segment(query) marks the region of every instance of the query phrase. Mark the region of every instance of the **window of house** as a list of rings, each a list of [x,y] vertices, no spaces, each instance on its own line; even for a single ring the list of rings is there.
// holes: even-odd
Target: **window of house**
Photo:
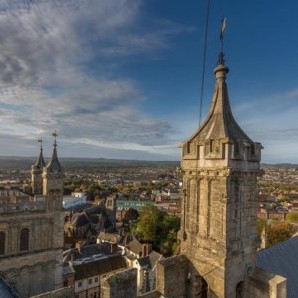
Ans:
[[[251,144],[250,151],[251,151],[251,155],[254,156],[255,154],[255,145],[253,144]]]
[[[90,285],[92,283],[92,279],[89,279],[88,282]]]
[[[240,143],[236,142],[234,144],[234,155],[239,155],[240,151],[239,144]]]
[[[0,255],[4,255],[5,251],[5,234],[4,232],[0,232]]]
[[[95,282],[98,282],[98,277],[95,277]]]
[[[68,280],[67,280],[65,281],[64,281],[63,285],[64,283],[64,287],[67,287],[68,285]]]
[[[78,283],[78,287],[81,287],[82,286],[82,282],[80,280]]]
[[[29,250],[29,229],[25,228],[21,230],[20,239],[20,251],[25,251]]]

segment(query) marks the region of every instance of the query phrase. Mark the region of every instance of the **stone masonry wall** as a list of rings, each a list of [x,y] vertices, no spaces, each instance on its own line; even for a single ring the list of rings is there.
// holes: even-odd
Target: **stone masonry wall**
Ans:
[[[137,298],[137,269],[133,268],[113,273],[102,279],[101,288],[101,298]]]

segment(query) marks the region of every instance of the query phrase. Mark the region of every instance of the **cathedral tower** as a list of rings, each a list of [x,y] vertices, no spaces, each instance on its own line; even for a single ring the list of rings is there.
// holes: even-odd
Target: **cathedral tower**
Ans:
[[[56,146],[56,133],[52,158],[46,167],[44,162],[41,145],[40,155],[36,164],[32,166],[31,172],[33,181],[32,185],[34,196],[23,194],[19,196],[15,196],[13,201],[7,196],[0,197],[0,274],[9,285],[18,293],[19,297],[25,298],[37,295],[46,292],[60,289],[63,285],[62,273],[63,269],[62,264],[62,260],[64,240],[64,213],[62,208],[63,186],[64,171],[58,160]]]
[[[43,155],[42,140],[38,140],[41,144],[40,149],[40,153],[39,157],[37,161],[31,168],[31,179],[32,193],[36,195],[39,195],[43,193],[43,180],[42,176],[43,168],[46,164],[45,163]]]
[[[222,52],[219,56],[218,64],[214,71],[216,81],[211,105],[208,116],[195,134],[182,144],[182,157],[181,166],[183,174],[183,200],[182,223],[180,232],[181,244],[181,251],[190,260],[192,268],[189,275],[189,297],[242,297],[241,293],[243,289],[249,268],[254,268],[256,255],[256,233],[257,197],[256,182],[260,170],[261,144],[253,142],[238,125],[234,118],[230,107],[226,79],[226,75],[229,70],[225,65]]]
[[[53,135],[55,139],[54,140],[53,150],[51,159],[48,164],[44,167],[42,176],[43,178],[43,194],[46,195],[50,194],[58,197],[62,197],[63,193],[64,179],[64,169],[61,165],[58,158],[57,151],[57,142],[56,138],[57,136],[56,131]]]

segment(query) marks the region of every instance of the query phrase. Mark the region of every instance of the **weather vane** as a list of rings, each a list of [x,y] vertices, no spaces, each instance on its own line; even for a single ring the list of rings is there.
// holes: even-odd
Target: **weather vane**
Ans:
[[[221,44],[221,48],[220,53],[218,59],[218,64],[220,65],[224,65],[224,56],[223,52],[224,42],[224,32],[226,28],[227,24],[227,19],[228,18],[224,17],[221,22],[220,40]]]

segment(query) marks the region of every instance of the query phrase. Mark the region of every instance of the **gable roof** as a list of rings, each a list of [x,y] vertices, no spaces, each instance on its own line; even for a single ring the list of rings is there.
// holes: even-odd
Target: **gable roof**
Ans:
[[[127,267],[126,263],[123,257],[119,255],[113,255],[115,256],[106,257],[95,261],[77,264],[74,263],[73,265],[75,272],[75,280],[79,280],[83,279],[97,275],[99,275],[111,272],[115,270],[128,268]]]

